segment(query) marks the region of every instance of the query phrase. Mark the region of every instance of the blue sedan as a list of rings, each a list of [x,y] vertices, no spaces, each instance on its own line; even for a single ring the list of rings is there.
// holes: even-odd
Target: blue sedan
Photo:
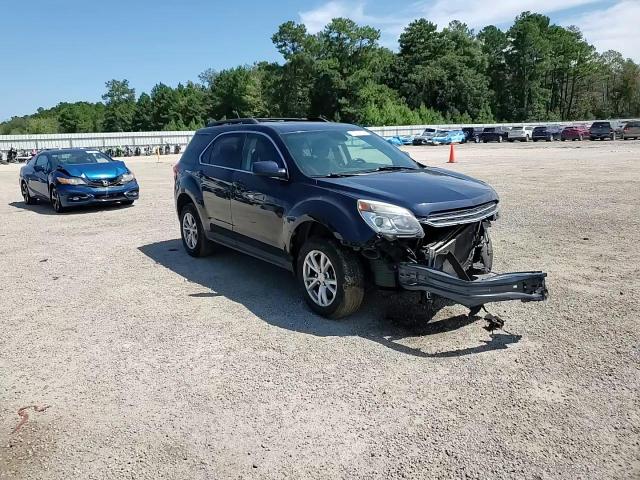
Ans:
[[[139,197],[139,187],[134,175],[122,161],[117,161],[96,150],[74,149],[61,149],[57,150],[46,150],[33,157],[20,171],[20,186],[22,195],[26,204],[32,204],[40,200],[51,203],[55,211],[59,213],[72,206],[112,203],[132,204]]]
[[[448,131],[442,131],[438,134],[432,138],[433,144],[443,144],[462,143],[465,141],[466,137],[462,130],[452,130]]]

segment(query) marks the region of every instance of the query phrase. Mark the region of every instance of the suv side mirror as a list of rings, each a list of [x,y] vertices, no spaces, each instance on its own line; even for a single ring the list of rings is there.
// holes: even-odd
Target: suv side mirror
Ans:
[[[259,176],[276,178],[287,179],[287,173],[286,169],[280,167],[276,162],[272,161],[260,161],[252,163],[252,171],[255,175]]]

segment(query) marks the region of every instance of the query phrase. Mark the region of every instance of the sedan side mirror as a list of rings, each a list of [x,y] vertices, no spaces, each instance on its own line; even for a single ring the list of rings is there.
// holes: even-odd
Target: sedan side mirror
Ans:
[[[276,162],[272,161],[260,161],[252,163],[252,171],[255,175],[259,176],[276,178],[287,179],[287,173],[286,169],[280,167]]]

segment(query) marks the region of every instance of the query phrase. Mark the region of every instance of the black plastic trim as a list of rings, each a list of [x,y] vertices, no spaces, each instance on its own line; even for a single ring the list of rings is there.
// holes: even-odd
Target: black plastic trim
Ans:
[[[479,276],[474,280],[463,280],[438,270],[415,264],[403,263],[398,266],[399,283],[406,290],[422,290],[454,301],[470,308],[490,303],[503,301],[520,300],[524,302],[546,300],[548,296],[545,281],[546,273],[538,271],[497,274],[491,274]]]

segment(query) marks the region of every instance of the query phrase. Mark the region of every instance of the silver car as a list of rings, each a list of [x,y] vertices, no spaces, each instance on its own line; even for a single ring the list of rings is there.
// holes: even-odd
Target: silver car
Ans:
[[[422,134],[416,135],[413,140],[413,145],[425,145],[433,143],[433,137],[443,134],[446,130],[434,128],[425,128]]]
[[[513,126],[508,132],[508,138],[507,138],[509,142],[513,142],[517,140],[519,141],[528,142],[532,137],[533,127],[529,126]]]

